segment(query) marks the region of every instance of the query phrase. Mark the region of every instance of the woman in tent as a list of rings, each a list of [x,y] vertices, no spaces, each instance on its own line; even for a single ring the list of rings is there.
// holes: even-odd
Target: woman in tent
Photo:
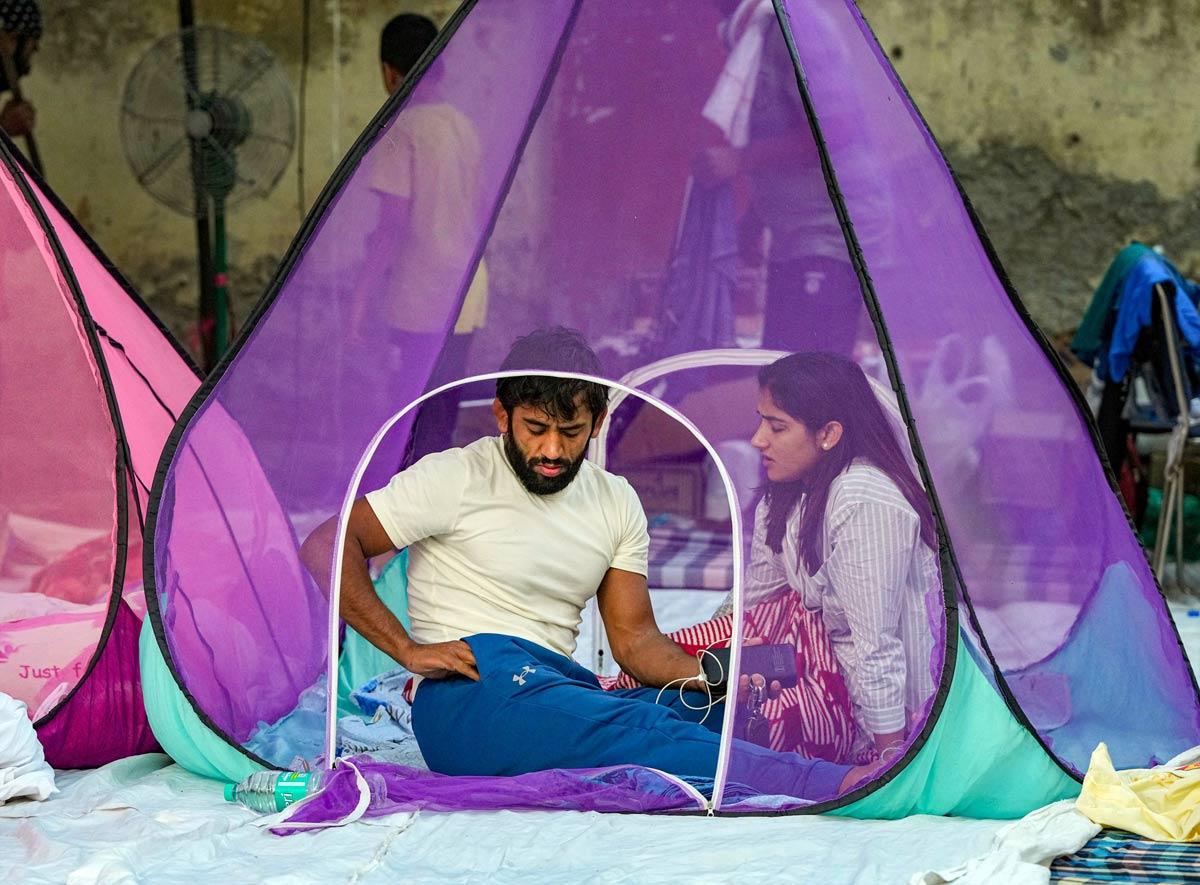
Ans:
[[[768,483],[755,515],[754,537],[745,590],[749,606],[764,602],[786,585],[809,611],[818,612],[847,684],[855,720],[881,758],[903,746],[934,688],[931,672],[932,633],[925,603],[927,595],[940,593],[936,530],[928,499],[912,470],[893,429],[861,369],[847,358],[823,353],[798,353],[781,359],[759,371],[759,426],[751,441],[762,456]]]
[[[759,370],[759,425],[751,441],[761,455],[768,482],[755,514],[752,547],[745,585],[746,613],[743,634],[752,640],[796,646],[798,685],[768,694],[759,713],[770,726],[763,738],[773,748],[839,761],[890,761],[917,728],[935,683],[930,673],[933,638],[926,597],[940,592],[936,530],[930,506],[894,431],[862,370],[846,357],[816,352],[791,354]],[[710,621],[672,634],[672,638],[693,652],[728,640],[732,623],[730,599]]]

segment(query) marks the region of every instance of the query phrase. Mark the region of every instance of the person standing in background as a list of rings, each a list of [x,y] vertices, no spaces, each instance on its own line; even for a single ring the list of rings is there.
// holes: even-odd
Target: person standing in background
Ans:
[[[0,107],[0,128],[11,138],[31,136],[36,122],[36,113],[32,104],[20,97],[17,80],[30,72],[33,57],[37,50],[42,31],[41,12],[35,0],[0,0],[0,94],[8,93],[8,98]]]
[[[451,335],[441,338],[441,329],[428,324],[439,322],[440,313],[429,306],[448,296],[455,295],[476,246],[472,221],[478,216],[479,174],[483,151],[471,120],[450,102],[424,97],[408,104],[382,138],[384,143],[374,156],[367,185],[377,199],[377,222],[367,241],[367,265],[362,278],[373,285],[383,280],[388,289],[387,321],[392,331],[392,369],[404,373],[409,355],[437,346],[440,353],[432,371],[429,387],[464,377],[473,333],[484,324],[488,286],[486,267],[481,259],[466,292]],[[398,92],[438,33],[435,23],[422,15],[402,14],[390,19],[380,35],[380,57],[383,85],[390,96]],[[462,388],[455,388],[424,404],[417,413],[402,466],[408,466],[425,455],[452,446]]]

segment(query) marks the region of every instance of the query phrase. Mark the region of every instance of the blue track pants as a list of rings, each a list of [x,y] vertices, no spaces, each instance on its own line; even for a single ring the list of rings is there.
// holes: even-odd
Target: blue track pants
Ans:
[[[556,768],[589,768],[628,764],[658,769],[678,777],[713,778],[717,765],[723,709],[716,706],[701,725],[702,712],[686,708],[677,690],[668,690],[657,705],[658,689],[646,688],[605,692],[593,673],[568,658],[526,640],[497,634],[479,634],[464,639],[472,648],[482,680],[478,682],[461,677],[422,681],[414,699],[413,726],[422,754],[432,770],[453,775],[511,775]],[[758,791],[817,800],[834,796],[849,767],[772,751],[740,740],[735,746],[733,772],[737,780]],[[707,700],[702,693],[688,693],[688,704],[699,707]]]

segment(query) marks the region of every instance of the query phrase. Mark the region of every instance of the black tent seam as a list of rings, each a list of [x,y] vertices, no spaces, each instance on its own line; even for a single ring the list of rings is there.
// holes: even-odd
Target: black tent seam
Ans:
[[[892,343],[872,281],[837,178],[789,24],[790,18],[781,0],[773,0],[777,18],[791,58],[801,99],[818,154],[829,197],[843,233],[851,261],[858,277],[865,306],[872,320],[905,423],[914,457],[924,481],[939,531],[943,567],[949,561],[969,616],[973,618],[970,601],[937,492],[925,456]],[[867,797],[883,787],[902,772],[923,748],[938,722],[954,680],[959,635],[958,606],[949,577],[943,568],[942,575],[946,615],[945,658],[937,696],[918,736],[909,746],[903,756],[881,777],[830,802],[783,813],[812,813],[844,807]],[[1010,694],[1006,700],[1014,717],[1024,717]]]
[[[143,585],[147,606],[146,619],[150,625],[163,661],[177,688],[184,697],[199,720],[207,729],[232,748],[263,768],[274,769],[273,764],[248,750],[229,736],[202,710],[177,671],[171,655],[158,601],[154,567],[153,540],[157,526],[158,507],[161,501],[163,476],[161,459],[159,469],[155,478],[147,511],[143,548]],[[162,459],[168,459],[178,448],[178,440],[164,449]]]
[[[950,552],[950,557],[969,620],[981,647],[992,668],[997,688],[1013,716],[1026,729],[1058,767],[1077,782],[1080,777],[1067,766],[1051,751],[1038,731],[1032,725],[1006,682],[980,626],[970,598],[969,592],[947,531],[944,515],[931,479],[920,442],[914,431],[915,421],[901,383],[900,406],[912,438],[916,440],[915,456],[926,482],[939,527],[945,535]],[[899,382],[899,373],[873,285],[865,267],[865,262],[829,159],[826,145],[818,123],[795,47],[789,32],[787,38],[806,110],[809,115],[830,194],[851,251],[851,258],[858,269],[866,303],[884,347],[883,352],[892,376]],[[781,9],[780,0],[774,0],[777,9]]]
[[[148,378],[130,356],[122,343],[111,335],[106,329],[93,321],[94,327],[99,335],[105,338],[122,356],[133,371],[145,385],[159,405],[170,417],[173,424],[178,420],[178,416],[164,401]]]
[[[147,615],[165,665],[180,691],[201,723],[228,745],[257,764],[269,769],[276,767],[247,749],[231,737],[204,712],[185,684],[172,658],[157,598],[154,547],[158,516],[166,478],[190,420],[200,408],[250,338],[258,324],[271,308],[328,208],[377,138],[407,99],[428,68],[459,28],[479,0],[464,0],[414,67],[399,90],[385,102],[343,158],[308,213],[261,299],[255,305],[230,348],[192,396],[168,438],[158,463],[147,513],[143,559],[144,590],[147,604]]]
[[[970,623],[981,648],[992,668],[997,688],[1013,716],[1029,733],[1062,771],[1078,783],[1080,776],[1053,753],[1039,732],[1031,723],[1007,683],[978,620],[962,570],[947,532],[950,557]],[[833,179],[831,183],[831,196],[840,207],[839,220],[843,219],[847,236],[853,239],[852,258],[862,269],[864,293],[873,316],[877,316],[877,329],[887,336],[886,328],[876,294],[865,267],[865,262],[831,165],[827,168]],[[827,149],[813,110],[805,81],[799,67],[798,57],[794,52],[793,57],[796,64],[806,107],[810,112],[818,142],[818,149],[824,165],[828,162]],[[942,531],[946,530],[944,515],[930,477],[928,481],[930,494]],[[901,394],[901,407],[912,433],[916,423],[907,401],[907,394]],[[928,468],[922,450],[914,453],[923,473],[928,477]],[[884,355],[890,366],[896,366],[888,335]],[[853,0],[847,0],[847,10],[852,17],[857,8]],[[789,48],[794,49],[789,33]],[[906,94],[909,103],[914,106],[911,97]],[[900,375],[896,367],[896,379]]]
[[[864,14],[858,9],[855,0],[847,0],[853,2],[867,34],[871,37],[880,56],[886,63],[886,70],[908,100],[910,109],[916,116],[950,175],[980,243],[1015,312],[1032,335],[1066,388],[1089,435],[1107,481],[1125,516],[1130,529],[1142,550],[1155,587],[1169,614],[1168,600],[1150,561],[1150,554],[1141,543],[1136,524],[1126,504],[1116,476],[1102,444],[1098,426],[1085,397],[1056,350],[1051,346],[1042,329],[1034,320],[1015,289],[974,206],[935,135],[880,43]],[[1173,618],[1168,617],[1197,698],[1200,703],[1200,686]]]
[[[145,374],[141,371],[120,342],[112,336],[90,316],[81,317],[81,322],[90,325],[93,330],[107,341],[121,356],[142,382],[155,400],[167,415],[171,418],[172,424],[178,420],[178,416],[165,402]],[[151,489],[137,472],[132,463],[131,452],[129,468],[133,478],[137,483],[149,496]],[[139,534],[144,531],[145,525],[144,515],[141,509],[140,499],[135,496],[135,502],[137,507],[139,524]]]
[[[131,453],[127,452],[129,457],[127,485],[126,495],[134,501],[134,509],[138,522],[138,533],[139,537],[144,536],[145,524],[145,517],[142,508],[141,501],[133,484],[135,482],[139,485],[145,488],[145,484],[137,473],[132,464]]]
[[[4,132],[0,129],[0,138],[11,157],[57,211],[109,275],[117,282],[131,300],[163,335],[190,370],[199,379],[203,379],[203,374],[191,356],[176,337],[166,326],[103,251],[56,194],[33,168]]]
[[[110,637],[123,596],[129,533],[128,508],[129,484],[126,470],[132,466],[122,421],[99,341],[88,321],[90,314],[83,296],[52,225],[14,159],[9,140],[3,137],[0,141],[0,160],[6,168],[40,227],[58,265],[58,271],[75,304],[105,397],[115,441],[115,477],[117,522],[113,579],[106,618],[94,653],[85,671],[52,709],[34,723],[35,728],[45,727],[65,708],[88,680],[98,664]]]
[[[38,186],[38,190],[51,204],[101,266],[168,342],[191,372],[199,379],[203,376],[193,360],[174,335],[164,324],[110,260],[52,189],[44,181],[19,150],[15,150],[9,137],[0,129],[0,140],[8,150],[10,159]],[[153,397],[174,423],[179,418],[161,397],[153,384],[132,359],[122,344],[97,323],[89,311],[80,315],[80,321],[88,325],[120,352],[130,367],[142,381]],[[138,484],[149,494],[150,489],[133,468],[131,454],[128,467]],[[139,528],[144,531],[144,520],[139,501],[135,496],[138,507]]]
[[[865,799],[887,785],[904,771],[925,745],[939,721],[953,683],[956,670],[959,635],[958,603],[951,571],[957,576],[957,566],[945,521],[925,459],[902,379],[891,348],[891,343],[865,262],[842,195],[789,25],[790,17],[780,0],[773,0],[777,23],[788,50],[809,129],[821,163],[824,182],[860,286],[860,290],[888,368],[888,373],[905,425],[913,455],[925,484],[939,532],[939,555],[945,619],[942,670],[937,691],[918,735],[910,742],[903,755],[879,775],[870,779],[860,787],[827,801],[775,814],[812,814],[835,810]],[[761,816],[772,812],[731,812],[726,815]]]
[[[399,92],[388,101],[356,142],[326,186],[281,265],[264,298],[257,306],[232,347],[191,400],[173,431],[156,473],[147,522],[146,561],[144,568],[148,613],[165,661],[178,686],[202,722],[232,747],[266,768],[275,767],[233,740],[204,713],[184,685],[169,655],[153,582],[153,535],[165,477],[189,420],[224,373],[281,290],[321,215],[356,169],[377,136],[398,112],[397,107],[404,101],[478,0],[467,0],[438,36]],[[548,98],[553,74],[559,67],[582,0],[575,0],[532,110],[527,117],[524,134],[500,190],[487,230],[494,228],[535,124]],[[472,262],[474,268],[482,258],[490,233],[481,238]],[[459,300],[465,297],[465,286]]]
[[[571,12],[565,22],[553,55],[548,65],[535,99],[522,127],[522,135],[496,196],[488,223],[482,231],[475,251],[469,264],[471,273],[465,276],[459,292],[456,314],[460,311],[475,272],[482,258],[509,193],[533,131],[547,103],[556,74],[560,67],[569,38],[572,33],[583,0],[574,0]]]
[[[101,266],[167,341],[188,368],[199,380],[203,376],[194,361],[178,340],[142,298],[65,205],[54,190],[50,188],[19,150],[14,150],[11,140],[0,129],[0,139],[8,150],[9,156],[38,187],[39,191],[51,204]],[[162,398],[153,384],[132,359],[122,344],[97,323],[89,311],[80,315],[80,321],[102,336],[119,352],[173,422],[179,418]],[[126,445],[129,474],[149,496],[151,489],[133,467],[131,452]],[[140,534],[145,530],[145,520],[139,497],[134,492]]]

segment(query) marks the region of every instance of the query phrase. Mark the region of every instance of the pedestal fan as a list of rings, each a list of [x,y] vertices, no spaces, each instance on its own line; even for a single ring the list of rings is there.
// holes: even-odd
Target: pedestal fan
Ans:
[[[196,220],[200,278],[200,327],[204,368],[211,369],[228,347],[233,331],[229,306],[226,212],[240,202],[266,196],[280,179],[290,159],[296,136],[294,101],[290,84],[275,56],[259,42],[221,27],[189,26],[154,43],[141,58],[126,82],[121,110],[121,138],[128,161],[139,183],[161,203]],[[182,22],[191,25],[188,12]]]

